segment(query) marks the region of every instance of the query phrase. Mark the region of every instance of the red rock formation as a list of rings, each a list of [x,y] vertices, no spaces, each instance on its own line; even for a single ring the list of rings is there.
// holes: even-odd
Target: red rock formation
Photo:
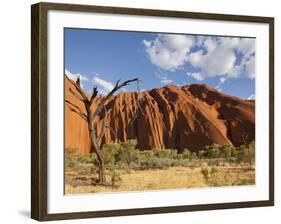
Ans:
[[[103,143],[123,141],[130,139],[137,139],[139,149],[158,149],[169,148],[197,150],[201,149],[205,146],[214,143],[222,144],[239,145],[252,141],[255,137],[255,101],[250,101],[242,100],[238,98],[221,93],[205,85],[192,84],[187,86],[180,87],[176,86],[167,86],[140,93],[134,92],[123,92],[111,98],[106,107],[109,112],[106,118],[107,125],[113,130],[107,129]],[[69,147],[78,148],[83,155],[89,153],[89,138],[86,123],[77,114],[70,111],[68,106],[65,104],[65,148]],[[65,79],[65,98],[84,109],[82,104],[68,91],[71,85],[67,79]],[[95,120],[96,127],[99,132],[100,129],[100,120],[104,118],[104,113],[101,113]]]

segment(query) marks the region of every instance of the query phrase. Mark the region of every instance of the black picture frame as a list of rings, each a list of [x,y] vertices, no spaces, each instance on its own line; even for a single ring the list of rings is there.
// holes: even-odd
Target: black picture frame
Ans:
[[[32,41],[31,48],[31,56],[32,60],[31,67],[31,128],[32,138],[31,143],[31,177],[31,217],[39,221],[101,217],[149,214],[206,210],[268,206],[274,206],[274,18],[270,17],[231,15],[190,12],[157,10],[130,8],[109,7],[97,6],[68,4],[46,3],[39,3],[31,6],[31,37]],[[99,211],[94,211],[56,214],[48,214],[47,205],[48,205],[47,196],[47,156],[48,152],[47,137],[47,126],[48,122],[47,111],[48,107],[47,100],[47,78],[47,24],[47,14],[49,10],[59,10],[70,11],[107,13],[114,14],[123,14],[143,16],[154,16],[172,18],[191,18],[209,20],[238,21],[243,22],[264,23],[269,25],[269,98],[270,105],[269,110],[270,119],[269,120],[269,199],[262,201],[254,201],[195,205],[177,206],[130,209]]]

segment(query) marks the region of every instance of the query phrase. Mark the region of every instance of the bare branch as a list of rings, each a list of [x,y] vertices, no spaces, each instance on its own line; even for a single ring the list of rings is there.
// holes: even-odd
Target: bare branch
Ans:
[[[115,85],[114,87],[108,95],[112,95],[118,90],[125,86],[129,85],[129,83],[137,81],[139,81],[139,79],[137,78],[129,80],[128,80],[120,84],[118,83],[122,80],[118,80]]]
[[[129,80],[128,80],[120,84],[118,83],[122,80],[118,80],[115,85],[114,87],[108,94],[104,99],[105,99],[105,101],[117,91],[123,87],[127,86],[128,85],[132,82],[139,81],[139,79],[137,78]]]
[[[101,144],[101,141],[105,133],[105,125],[106,127],[105,122],[106,117],[104,117],[102,121],[102,125],[100,134],[98,138],[98,143]]]
[[[92,93],[90,100],[90,106],[92,104],[98,93],[97,87],[94,87]]]
[[[105,126],[105,127],[110,129],[110,131],[114,136],[115,139],[116,135],[116,134],[112,127],[108,126]]]
[[[66,77],[75,88],[79,93],[81,96],[83,100],[83,101],[88,102],[89,102],[89,101],[83,89],[81,88],[80,83],[80,78],[78,77],[76,82],[75,82],[72,80],[66,75],[65,75]]]
[[[142,114],[142,115],[146,115],[145,114],[142,109],[140,103],[139,97],[141,94],[137,94],[137,98],[139,99],[136,100],[138,108],[139,108]],[[139,81],[140,82],[142,81],[138,80],[137,80],[137,87],[138,93],[140,93]]]
[[[105,106],[103,106],[104,110],[104,117],[102,121],[102,125],[100,135],[98,138],[98,143],[101,144],[102,137],[105,135],[106,121],[107,116],[110,112],[111,110],[111,108],[108,112]]]
[[[106,125],[105,124],[107,115],[107,111],[105,105],[104,108],[105,112],[104,117],[102,121],[102,125],[100,135],[98,138],[98,143],[101,144],[102,137],[104,136],[105,132],[105,127]]]
[[[78,76],[75,84],[80,87],[80,77]]]
[[[123,87],[128,85],[132,82],[139,81],[139,79],[137,78],[134,79],[128,80],[120,84],[119,85],[120,81],[120,80],[117,81],[114,87],[106,96],[102,98],[98,105],[96,109],[91,115],[94,117],[99,113],[100,113],[101,109],[102,109],[103,105],[105,105],[108,99],[117,91]]]

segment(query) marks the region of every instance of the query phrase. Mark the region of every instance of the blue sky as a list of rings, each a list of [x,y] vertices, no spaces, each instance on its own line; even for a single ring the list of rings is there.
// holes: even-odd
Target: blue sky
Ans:
[[[138,77],[141,81],[140,86],[140,90],[146,90],[167,85],[186,85],[194,83],[204,83],[222,92],[237,96],[244,99],[251,99],[255,97],[255,39],[251,38],[238,38],[210,36],[172,34],[163,34],[139,32],[127,32],[84,29],[71,29],[65,28],[65,72],[69,77],[74,79],[79,75],[84,89],[91,91],[93,85],[98,86],[100,94],[104,95],[110,90],[118,79],[126,80]],[[123,91],[137,91],[136,83],[124,88]]]

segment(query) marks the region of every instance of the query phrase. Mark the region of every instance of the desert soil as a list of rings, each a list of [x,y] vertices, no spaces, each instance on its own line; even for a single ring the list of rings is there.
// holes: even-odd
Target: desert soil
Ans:
[[[151,170],[136,170],[138,171],[130,170],[119,170],[118,172],[122,179],[114,186],[109,185],[105,186],[101,186],[94,183],[92,179],[93,177],[88,173],[82,174],[80,173],[67,171],[65,175],[65,193],[68,194],[94,193],[103,192],[118,192],[152,190],[171,189],[188,188],[213,187],[222,186],[251,185],[255,184],[255,171],[254,167],[248,166],[220,167],[216,166],[215,171],[210,174],[207,178],[203,176],[201,168],[197,167],[193,168],[185,167],[172,167],[167,169]],[[108,181],[110,178],[108,175]]]

